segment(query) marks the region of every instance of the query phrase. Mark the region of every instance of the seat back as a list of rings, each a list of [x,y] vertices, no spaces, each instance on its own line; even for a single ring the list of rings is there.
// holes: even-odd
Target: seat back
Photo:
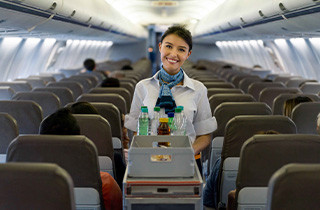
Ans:
[[[82,77],[75,77],[73,76],[69,78],[65,78],[59,81],[62,82],[77,82],[82,85],[83,89],[83,93],[85,93],[89,92],[90,89],[94,87],[92,84],[92,83],[88,78]]]
[[[299,88],[302,83],[309,82],[317,82],[316,80],[312,80],[300,78],[294,78],[289,80],[284,84],[288,87],[290,87]]]
[[[43,118],[53,113],[61,107],[60,99],[53,93],[47,92],[17,92],[12,98],[12,100],[28,100],[33,101],[40,105],[41,109],[42,107],[43,114]]]
[[[135,87],[132,83],[123,81],[124,82],[120,81],[120,87],[126,88],[130,93],[133,98],[134,92]]]
[[[1,132],[0,139],[0,154],[6,154],[7,148],[11,141],[19,135],[18,126],[16,121],[12,116],[7,113],[0,112],[0,134]]]
[[[245,142],[241,150],[241,154],[240,159],[237,179],[236,184],[236,196],[241,189],[245,187],[266,187],[272,175],[283,166],[290,163],[320,163],[320,136],[316,135],[296,134],[280,134],[278,135],[255,135]]]
[[[11,100],[12,96],[16,93],[15,92],[12,88],[3,86],[1,87],[0,88],[0,100]]]
[[[90,102],[105,102],[114,104],[121,112],[122,114],[126,114],[127,112],[126,102],[124,98],[121,96],[117,94],[110,94],[112,93],[104,94],[93,94],[89,93],[91,94],[83,94],[76,100],[77,102],[81,101]]]
[[[248,93],[248,88],[252,83],[257,82],[261,82],[262,80],[262,79],[254,77],[252,77],[246,78],[248,77],[244,78],[239,82],[239,88],[243,90],[246,93]]]
[[[260,79],[260,77],[255,75],[250,75],[244,74],[246,75],[237,75],[233,77],[231,82],[235,85],[235,87],[239,88],[240,87],[239,85],[241,81],[245,78],[249,78]]]
[[[32,89],[32,87],[28,82],[24,81],[16,81],[12,82],[0,82],[0,86],[6,86],[12,88],[15,92],[24,91],[31,91]]]
[[[203,82],[203,84],[208,88],[206,89],[213,88],[235,88],[235,87],[232,83],[224,82]]]
[[[31,75],[27,78],[30,79],[38,79],[43,80],[47,83],[52,82],[56,82],[56,80],[54,76],[50,75]]]
[[[4,112],[10,114],[17,122],[19,130],[19,134],[34,134],[38,133],[40,123],[41,123],[43,117],[41,107],[36,103],[32,101],[13,101],[9,100],[11,101],[0,101],[0,112]]]
[[[317,95],[313,94],[292,94],[284,93],[286,94],[281,94],[274,99],[273,106],[273,114],[276,115],[283,115],[283,108],[285,103],[288,99],[292,99],[298,97],[298,96],[307,97],[311,98],[314,102],[319,101],[319,97]]]
[[[72,81],[60,81],[58,82],[52,82],[48,83],[46,87],[62,87],[69,88],[72,92],[75,100],[76,99],[83,93],[83,87],[80,83]]]
[[[267,210],[276,210],[289,209],[293,210],[308,209],[318,209],[320,205],[320,199],[316,199],[320,196],[320,188],[314,186],[319,186],[320,182],[320,164],[289,164],[284,166],[275,172],[271,178],[269,182],[268,187]]]
[[[98,162],[97,150],[93,142],[84,136],[64,135],[20,135],[9,145],[7,153],[7,162],[36,162],[55,163],[68,172],[73,179],[74,187],[85,187],[92,188],[98,191],[100,196],[100,201],[103,201],[102,192],[102,186]],[[102,206],[104,202],[100,202]]]
[[[42,72],[41,71],[40,76],[50,76],[54,77],[55,81],[58,81],[66,77],[65,76],[63,73],[51,72]]]
[[[320,102],[309,102],[307,103],[301,103],[296,106],[293,110],[291,116],[291,118],[296,125],[297,129],[297,133],[306,134],[317,134],[317,129],[316,131],[317,123],[317,116],[320,112]]]
[[[95,88],[91,89],[89,93],[97,94],[101,94],[112,93],[121,95],[124,99],[125,99],[126,103],[127,110],[130,110],[132,100],[132,96],[128,90],[124,88],[118,87],[97,87],[99,88]]]
[[[21,79],[23,78],[19,79],[15,79],[15,81],[24,81],[29,83],[32,87],[32,88],[41,87],[45,87],[46,83],[44,80],[40,79],[25,78]]]
[[[75,206],[73,184],[71,177],[66,171],[55,164],[41,163],[7,163],[5,164],[0,164],[0,188],[0,197],[1,209],[43,209],[54,210],[58,209],[75,210]]]
[[[284,89],[285,85],[283,83],[279,82],[275,83],[276,82],[254,82],[256,83],[252,83],[248,88],[248,93],[250,94],[257,100],[259,99],[259,95],[261,91],[265,88],[270,87],[283,87]]]
[[[260,102],[264,102],[268,104],[271,108],[273,106],[273,102],[276,97],[281,94],[286,93],[290,93],[294,94],[303,93],[297,88],[291,88],[273,87],[269,87],[262,90],[259,95],[259,100]]]
[[[35,88],[31,91],[38,92],[38,91],[43,92],[50,92],[56,95],[60,100],[61,105],[62,107],[69,103],[73,102],[74,100],[73,94],[71,90],[69,88],[63,87],[46,87],[42,88]]]
[[[221,103],[226,102],[253,102],[256,100],[249,94],[215,94],[209,98],[210,107],[211,109],[212,115],[214,115],[215,110]]]
[[[87,76],[95,76],[98,80],[98,84],[100,84],[105,78],[104,76],[101,72],[97,71],[92,71],[94,72],[79,73],[81,74],[72,75],[75,76],[84,76],[82,75]]]
[[[320,91],[320,83],[312,82],[305,82],[307,83],[303,84],[300,88],[303,93],[316,94],[318,94]]]
[[[92,85],[92,87],[96,87],[97,86],[99,81],[98,76],[94,75],[84,74],[80,74],[78,75],[74,75],[69,78],[85,78],[90,80]]]
[[[219,94],[225,94],[230,93],[241,94],[245,93],[240,89],[232,88],[209,88],[208,90],[207,88],[208,94],[207,93],[209,99],[212,95]]]

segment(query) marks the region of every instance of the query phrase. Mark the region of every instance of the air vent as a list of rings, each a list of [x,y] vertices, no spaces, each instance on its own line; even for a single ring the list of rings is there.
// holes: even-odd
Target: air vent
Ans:
[[[71,17],[72,17],[76,14],[76,10],[73,10],[73,11],[70,16]]]
[[[241,22],[244,24],[246,24],[246,23],[242,17],[240,17]]]
[[[259,15],[263,18],[265,18],[265,16],[261,10],[259,10]]]
[[[283,11],[285,12],[288,11],[284,5],[282,4],[284,3],[279,3],[279,8]]]
[[[282,30],[287,31],[288,31],[288,29],[284,27],[281,27]]]
[[[53,10],[57,7],[57,3],[55,2],[54,2],[49,9],[52,10]]]

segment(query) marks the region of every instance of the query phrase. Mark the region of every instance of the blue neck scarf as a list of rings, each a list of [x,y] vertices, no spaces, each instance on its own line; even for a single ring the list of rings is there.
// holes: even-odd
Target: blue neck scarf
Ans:
[[[184,77],[183,71],[180,67],[180,71],[177,74],[173,75],[168,74],[165,70],[164,70],[162,66],[158,76],[159,81],[161,85],[159,96],[156,103],[156,106],[158,106],[161,108],[165,108],[165,112],[166,114],[169,112],[174,112],[175,107],[176,109],[176,104],[171,92],[171,88],[178,84],[182,81]]]

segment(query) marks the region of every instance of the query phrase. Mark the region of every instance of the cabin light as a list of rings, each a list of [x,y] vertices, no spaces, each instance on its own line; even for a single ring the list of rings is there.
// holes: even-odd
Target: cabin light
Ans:
[[[11,45],[15,45],[19,44],[22,40],[22,38],[18,37],[7,37],[3,39],[3,42],[11,46]]]
[[[74,40],[69,40],[71,39],[67,40],[66,45],[71,45],[73,41]]]
[[[319,45],[320,41],[320,38],[309,38],[310,42],[312,42],[312,44],[317,45]]]
[[[240,40],[238,41],[237,42],[238,45],[243,45],[243,41]]]
[[[257,40],[257,43],[262,46],[263,46],[263,41],[261,40]]]
[[[291,42],[294,44],[301,44],[305,43],[305,40],[302,38],[291,38],[290,41]]]
[[[221,46],[222,43],[220,41],[216,41],[215,43],[217,46]]]
[[[199,21],[196,19],[192,19],[191,18],[190,23],[195,24]]]
[[[46,44],[51,45],[55,43],[56,41],[56,39],[54,38],[46,38],[44,41]]]
[[[39,38],[28,38],[27,41],[28,43],[33,44],[37,44],[42,40]]]
[[[248,42],[252,45],[256,45],[257,43],[257,41],[255,40],[251,40]]]

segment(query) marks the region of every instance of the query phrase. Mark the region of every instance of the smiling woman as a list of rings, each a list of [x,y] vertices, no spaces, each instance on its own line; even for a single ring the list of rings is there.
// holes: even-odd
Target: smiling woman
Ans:
[[[207,96],[207,88],[200,82],[192,79],[187,76],[181,67],[187,58],[190,56],[192,48],[192,37],[190,32],[182,26],[170,26],[163,35],[159,44],[159,48],[163,65],[159,72],[152,77],[141,81],[136,86],[134,96],[131,107],[130,113],[126,117],[124,126],[131,130],[136,131],[141,106],[148,106],[149,114],[152,115],[152,111],[155,106],[159,106],[165,109],[165,113],[174,112],[175,106],[184,106],[184,110],[187,120],[186,134],[193,143],[193,148],[196,155],[210,144],[210,133],[216,129],[216,122],[215,118],[211,116],[211,111]]]

